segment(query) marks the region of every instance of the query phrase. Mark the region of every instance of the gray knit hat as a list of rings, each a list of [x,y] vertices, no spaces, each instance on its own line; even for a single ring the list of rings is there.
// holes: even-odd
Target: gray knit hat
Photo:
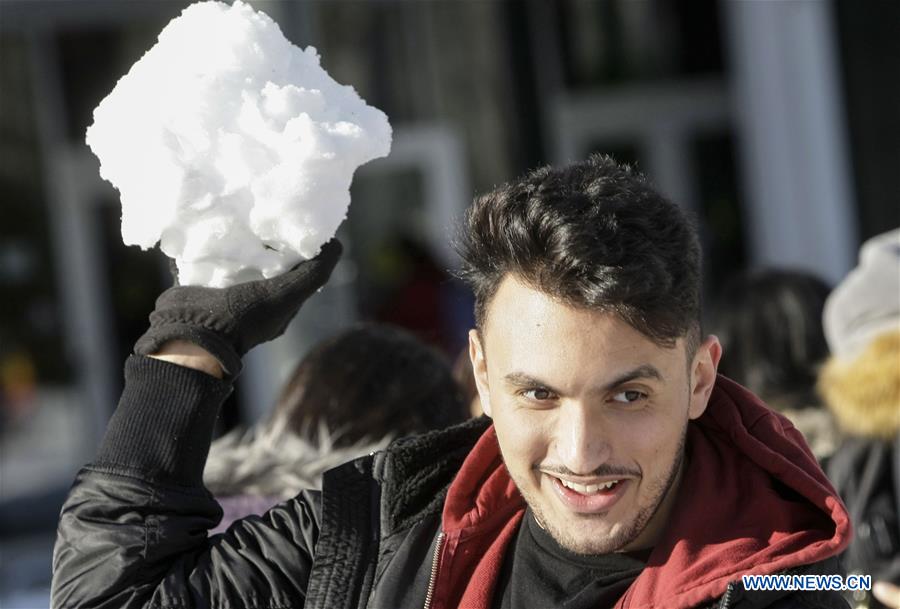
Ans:
[[[900,229],[896,229],[872,238],[864,243],[860,251],[859,263],[835,289],[827,299],[823,314],[824,330],[832,355],[843,360],[853,360],[878,335],[891,330],[900,330]]]

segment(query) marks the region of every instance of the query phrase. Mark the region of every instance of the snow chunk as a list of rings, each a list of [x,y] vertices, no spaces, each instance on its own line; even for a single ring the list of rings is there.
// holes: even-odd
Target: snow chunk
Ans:
[[[94,111],[94,122],[87,130],[86,142],[100,160],[100,175],[118,189],[122,204],[122,235],[125,243],[147,249],[156,244],[177,263],[180,284],[223,287],[247,280],[278,275],[302,260],[312,258],[334,234],[347,213],[350,201],[349,188],[356,167],[389,153],[392,130],[384,113],[365,104],[352,87],[338,84],[322,69],[315,47],[301,49],[291,44],[270,17],[237,0],[232,7],[222,2],[202,2],[189,6],[160,33],[158,41],[121,79]]]

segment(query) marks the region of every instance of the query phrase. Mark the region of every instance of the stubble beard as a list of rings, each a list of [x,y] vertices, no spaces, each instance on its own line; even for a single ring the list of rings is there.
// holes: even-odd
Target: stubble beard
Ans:
[[[686,425],[668,475],[651,482],[650,491],[651,499],[645,506],[639,506],[637,513],[630,521],[617,523],[616,532],[609,536],[601,539],[579,537],[575,531],[565,529],[548,516],[549,510],[542,509],[542,498],[528,489],[510,472],[512,478],[535,517],[539,525],[547,531],[560,546],[574,553],[585,555],[596,555],[607,554],[619,551],[631,544],[644,530],[657,511],[671,489],[677,477],[684,457],[687,428]],[[593,515],[579,515],[575,517],[581,520],[599,519],[608,517],[607,511]]]

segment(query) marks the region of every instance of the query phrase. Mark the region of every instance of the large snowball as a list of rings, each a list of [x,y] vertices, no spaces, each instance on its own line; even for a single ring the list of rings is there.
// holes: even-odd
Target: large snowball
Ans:
[[[277,275],[300,261],[314,256],[334,234],[350,207],[349,187],[356,167],[390,152],[391,128],[384,113],[366,104],[351,87],[338,84],[322,69],[315,48],[300,49],[289,42],[272,19],[237,0],[233,6],[217,2],[194,3],[162,30],[157,43],[138,61],[94,111],[94,122],[87,132],[87,143],[100,160],[100,174],[121,192],[123,241],[147,249],[159,242],[162,250],[177,261],[180,283],[221,287],[246,280]]]

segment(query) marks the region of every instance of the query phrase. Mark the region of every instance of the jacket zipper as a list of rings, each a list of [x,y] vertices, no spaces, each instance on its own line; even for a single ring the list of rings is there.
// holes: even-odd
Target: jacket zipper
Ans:
[[[432,603],[438,568],[439,559],[445,537],[445,533],[441,530],[438,534],[434,553],[429,582],[428,584],[425,602],[424,609],[430,609]]]
[[[728,609],[731,599],[736,587],[736,582],[733,581],[728,583],[726,590],[718,602],[708,609]],[[774,573],[779,574],[789,575],[803,572],[803,567],[793,567],[795,568],[790,568]]]
[[[730,603],[730,599],[734,589],[734,582],[729,582],[726,588],[726,590],[718,606],[719,609],[727,609]]]

